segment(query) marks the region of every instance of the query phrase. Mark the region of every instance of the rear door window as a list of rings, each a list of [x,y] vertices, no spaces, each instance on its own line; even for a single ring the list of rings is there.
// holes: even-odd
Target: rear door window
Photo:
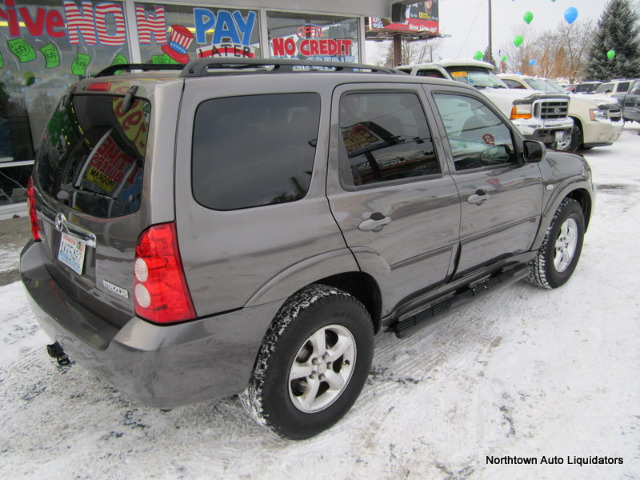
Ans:
[[[196,111],[192,149],[192,187],[195,200],[205,207],[218,210],[232,210],[295,201],[304,197],[309,189],[317,140],[320,112],[320,96],[316,93],[288,93],[282,94],[254,95],[211,99],[200,104]]]
[[[429,175],[439,174],[440,170],[431,135],[420,100],[414,92],[358,92],[345,95],[340,100],[340,128],[341,136],[340,161],[341,181],[344,187],[351,188],[396,180],[411,180]]]
[[[417,72],[417,76],[422,76],[432,78],[447,78],[440,71],[433,69],[422,69]]]
[[[616,89],[616,93],[625,93],[628,91],[631,84],[631,82],[627,81],[623,82],[619,82],[617,85]]]
[[[150,106],[146,100],[134,99],[127,110],[123,109],[123,98],[114,96],[83,95],[63,98],[46,128],[36,161],[36,176],[43,193],[69,207],[100,218],[111,218],[134,213],[139,207],[141,198],[143,166],[148,134]]]
[[[612,93],[614,89],[614,84],[612,83],[604,83],[599,86],[595,91],[595,93]]]

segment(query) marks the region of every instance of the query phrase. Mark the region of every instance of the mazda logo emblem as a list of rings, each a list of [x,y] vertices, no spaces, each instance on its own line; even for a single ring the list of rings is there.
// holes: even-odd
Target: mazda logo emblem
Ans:
[[[66,218],[63,213],[58,213],[55,218],[55,227],[57,231],[63,232],[65,226]]]

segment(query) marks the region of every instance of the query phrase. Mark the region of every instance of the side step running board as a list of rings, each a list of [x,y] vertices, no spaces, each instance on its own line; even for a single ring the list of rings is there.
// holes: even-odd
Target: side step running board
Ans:
[[[402,321],[395,324],[391,328],[395,333],[398,338],[404,338],[433,323],[441,315],[465,304],[471,300],[484,294],[497,289],[511,284],[525,278],[529,275],[530,269],[528,265],[500,272],[479,283],[475,283],[459,290],[455,294],[447,296],[446,299],[432,303],[430,307]]]

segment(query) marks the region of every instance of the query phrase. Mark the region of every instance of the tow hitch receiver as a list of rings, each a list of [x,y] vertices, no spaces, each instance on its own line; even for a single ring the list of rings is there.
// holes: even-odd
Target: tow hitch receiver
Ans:
[[[47,352],[51,357],[56,359],[59,365],[66,366],[70,364],[70,360],[59,343],[57,342],[46,346]]]

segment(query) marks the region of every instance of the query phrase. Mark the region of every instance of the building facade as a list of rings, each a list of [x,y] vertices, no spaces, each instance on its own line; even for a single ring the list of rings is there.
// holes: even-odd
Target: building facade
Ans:
[[[348,62],[360,62],[364,57],[364,11],[368,15],[389,16],[392,3],[381,0],[370,1],[304,0],[290,3],[291,8],[283,7],[283,1],[230,1],[226,3],[174,1],[155,3],[131,0],[4,0],[0,8],[0,163],[32,160],[45,125],[59,98],[68,86],[79,79],[93,75],[109,65],[123,63],[185,63],[199,56],[209,56],[299,58]]]

